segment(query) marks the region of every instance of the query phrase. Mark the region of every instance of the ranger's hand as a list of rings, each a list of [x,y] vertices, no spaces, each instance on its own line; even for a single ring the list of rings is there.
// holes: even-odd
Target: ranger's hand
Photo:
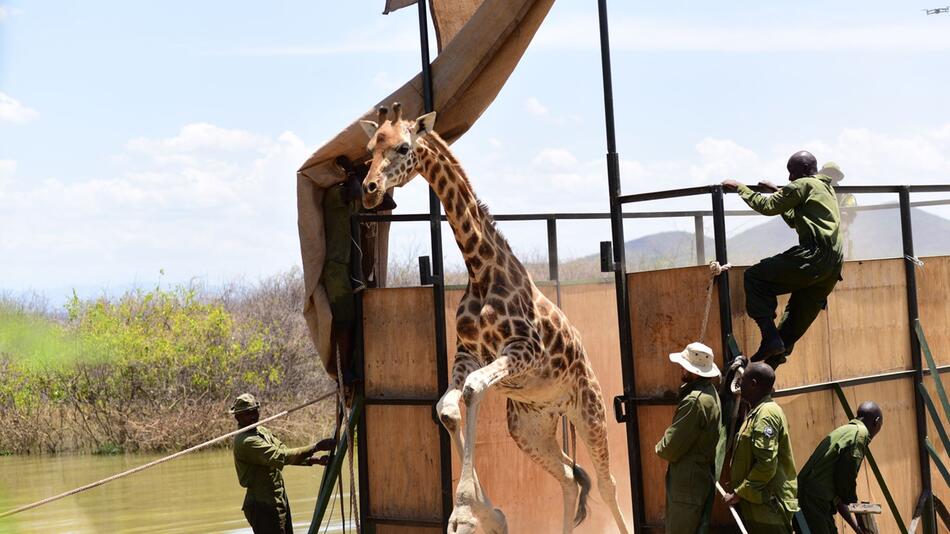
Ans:
[[[758,183],[759,186],[764,188],[771,193],[778,192],[781,188],[772,182],[767,180],[763,180]]]
[[[329,460],[330,456],[326,454],[325,456],[319,457],[314,456],[310,457],[305,460],[305,465],[311,466],[316,465],[326,466],[329,464]]]
[[[729,493],[722,498],[727,506],[733,506],[738,504],[741,498],[735,493]]]
[[[740,184],[738,181],[729,179],[722,182],[721,184],[724,189],[729,192],[733,192],[737,191]]]
[[[331,438],[327,438],[316,443],[310,448],[310,455],[311,455],[317,452],[330,452],[335,450],[337,443],[335,439]]]

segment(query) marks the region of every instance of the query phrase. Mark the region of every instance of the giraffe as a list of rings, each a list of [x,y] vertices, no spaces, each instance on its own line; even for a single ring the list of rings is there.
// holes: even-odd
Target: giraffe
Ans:
[[[485,205],[478,201],[469,180],[445,141],[433,130],[436,112],[404,121],[400,104],[393,104],[394,117],[387,120],[388,108],[380,107],[376,121],[360,121],[370,140],[367,146],[373,157],[363,185],[363,205],[370,209],[380,203],[386,190],[404,185],[420,173],[434,189],[443,206],[466,265],[469,280],[457,312],[457,347],[448,390],[436,405],[438,415],[462,461],[453,511],[449,521],[448,534],[472,534],[480,527],[489,534],[507,533],[506,518],[481,489],[474,467],[474,451],[478,411],[481,400],[491,387],[507,397],[507,427],[516,445],[560,483],[563,497],[563,533],[569,533],[586,517],[590,478],[561,448],[555,434],[561,416],[567,416],[590,452],[602,500],[609,506],[620,533],[629,532],[616,498],[616,482],[610,472],[604,400],[601,389],[589,362],[579,334],[561,310],[541,293],[494,223]],[[460,401],[467,407],[463,433]]]

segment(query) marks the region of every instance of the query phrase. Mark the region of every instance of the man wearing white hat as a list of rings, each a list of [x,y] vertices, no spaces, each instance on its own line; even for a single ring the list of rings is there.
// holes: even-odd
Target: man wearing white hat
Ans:
[[[667,497],[666,502],[666,533],[671,534],[689,534],[707,532],[716,481],[715,465],[718,445],[722,434],[720,400],[710,379],[721,376],[711,348],[701,343],[690,343],[683,352],[670,354],[668,359],[682,367],[682,385],[679,394],[679,401],[671,425],[655,448],[656,455],[669,462],[666,478]]]

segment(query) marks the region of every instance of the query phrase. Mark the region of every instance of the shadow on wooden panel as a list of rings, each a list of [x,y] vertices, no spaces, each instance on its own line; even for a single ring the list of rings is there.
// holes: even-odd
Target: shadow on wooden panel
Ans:
[[[681,382],[679,368],[671,364],[668,357],[669,353],[681,351],[688,344],[699,340],[705,306],[706,290],[710,279],[709,268],[704,266],[682,268],[628,274],[628,287],[636,378],[636,392],[638,396],[651,396],[677,392]],[[722,348],[718,307],[718,292],[714,286],[712,301],[704,343],[712,348],[716,356],[717,364],[722,365]]]
[[[831,378],[830,365],[828,324],[828,313],[821,313],[804,336],[796,343],[793,353],[788,358],[787,363],[781,366],[777,375],[776,387],[780,389],[827,381]],[[733,318],[733,334],[744,354],[751,356],[757,350],[761,337],[758,327],[746,313],[745,292],[743,282],[746,267],[737,267],[729,271],[730,281],[731,306]],[[789,297],[785,295],[778,298],[776,325],[783,312]]]
[[[486,493],[506,515],[510,532],[560,532],[562,506],[561,489],[554,479],[522,452],[508,435],[505,397],[490,391],[480,409],[476,445],[476,471]],[[562,286],[562,308],[581,334],[590,358],[607,399],[623,390],[619,367],[619,350],[614,290],[611,284]],[[612,420],[612,413],[608,411],[608,439],[610,446],[612,470],[617,481],[620,502],[626,516],[630,519],[629,470],[627,466],[625,428]],[[611,531],[612,517],[600,499],[595,486],[591,496],[588,519],[574,531],[579,534],[598,534]],[[462,290],[454,290],[446,293],[447,340],[451,362],[455,341],[455,312],[462,295]],[[578,444],[578,463],[590,472],[590,460],[582,442]],[[453,452],[453,490],[458,481],[460,460]],[[556,287],[546,285],[540,289],[553,303],[556,298]]]
[[[428,287],[408,287],[404,288],[367,289],[363,296],[364,316],[365,392],[368,398],[401,398],[425,396],[435,397],[437,392],[432,289]]]
[[[839,282],[829,299],[829,320],[831,331],[832,377],[836,380],[895,370],[911,368],[910,348],[904,263],[902,259],[846,262],[842,274],[843,280]],[[868,362],[873,362],[873,367],[869,368]]]
[[[611,470],[616,480],[620,507],[629,523],[632,519],[628,457],[625,425],[616,423],[612,407],[612,397],[623,393],[623,387],[620,360],[615,286],[611,283],[562,286],[562,308],[581,335],[592,366],[601,386],[607,407],[607,423]],[[612,515],[599,497],[595,482],[588,521],[575,532],[582,533],[599,534],[603,532],[614,532]],[[578,462],[586,468],[592,465],[585,447],[578,443]]]
[[[931,463],[931,476],[934,495],[946,504],[950,504],[950,488],[934,463]],[[928,434],[945,467],[950,468],[950,456],[938,434],[934,423],[928,412],[927,420],[928,424]],[[941,422],[945,429],[950,430],[950,424],[938,399],[933,379],[925,375],[924,384],[937,409]],[[942,374],[944,388],[950,387],[950,376]],[[946,529],[942,528],[942,523],[938,520],[943,533]]]
[[[919,317],[938,366],[950,363],[950,257],[942,256],[940,257],[924,258],[925,265],[923,269],[917,269],[916,274],[918,290]]]
[[[370,511],[371,515],[391,518],[441,520],[439,431],[432,417],[432,408],[425,406],[393,406],[367,405],[366,410],[367,453]]]
[[[914,399],[915,392],[911,378],[847,388],[844,391],[854,411],[864,400],[873,400],[879,404],[884,414],[884,424],[880,433],[872,442],[870,446],[904,521],[908,523],[921,490],[920,473],[917,451]],[[886,508],[886,501],[866,461],[859,476],[858,493],[859,498],[882,504]],[[882,532],[898,532],[896,521],[888,512],[877,518]],[[836,422],[844,425],[845,417],[840,407],[836,407]]]

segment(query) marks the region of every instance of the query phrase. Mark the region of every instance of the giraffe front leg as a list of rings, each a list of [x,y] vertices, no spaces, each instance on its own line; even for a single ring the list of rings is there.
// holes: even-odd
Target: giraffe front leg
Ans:
[[[477,484],[474,467],[474,449],[476,434],[478,413],[481,401],[490,387],[512,374],[512,367],[509,356],[503,355],[490,364],[470,373],[465,381],[461,396],[466,406],[466,416],[460,479],[457,489],[454,509],[449,521],[449,534],[474,534],[479,524],[490,534],[507,534],[507,524],[503,512],[492,506],[491,502]]]

